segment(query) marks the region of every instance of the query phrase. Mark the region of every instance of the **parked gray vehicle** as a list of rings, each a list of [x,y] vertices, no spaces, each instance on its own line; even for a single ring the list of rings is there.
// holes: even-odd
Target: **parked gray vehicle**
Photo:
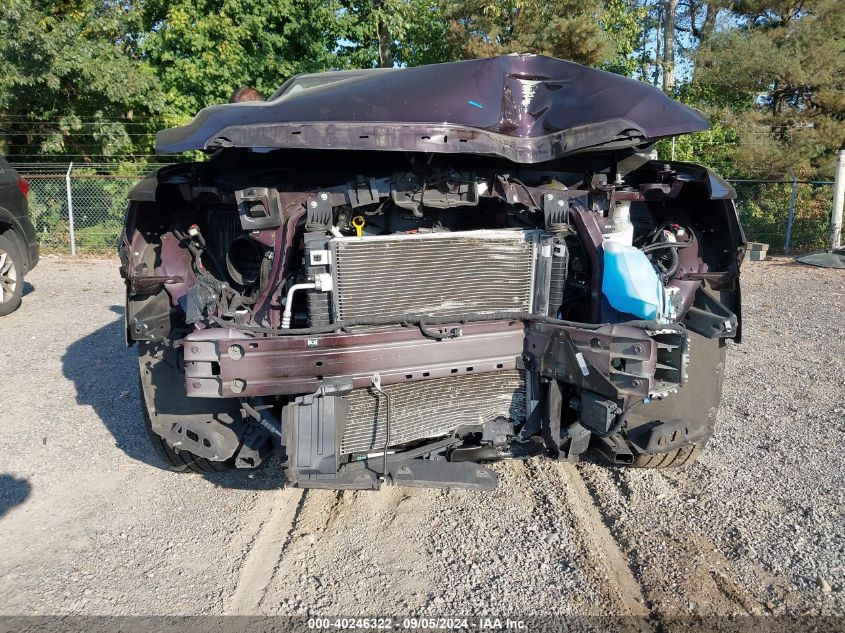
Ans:
[[[6,159],[0,156],[0,316],[8,315],[21,305],[25,275],[37,264],[39,257],[39,244],[28,211],[28,202],[29,184],[9,164]]]
[[[690,464],[713,433],[720,398],[726,342],[741,334],[739,273],[745,244],[729,184],[702,166],[653,160],[656,140],[707,128],[705,117],[644,83],[541,55],[509,56],[413,68],[339,72],[294,77],[267,101],[207,107],[187,126],[158,133],[158,152],[206,151],[211,160],[163,168],[132,190],[120,252],[127,291],[127,340],[139,347],[140,379],[150,438],[164,461],[177,471],[201,471],[256,467],[272,449],[280,452],[289,483],[302,487],[374,489],[387,481],[403,485],[491,488],[497,478],[486,462],[535,456],[574,461],[593,449],[618,466],[663,467]]]

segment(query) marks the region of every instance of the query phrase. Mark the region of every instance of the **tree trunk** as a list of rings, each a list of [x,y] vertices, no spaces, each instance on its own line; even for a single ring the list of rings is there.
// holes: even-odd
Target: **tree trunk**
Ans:
[[[663,25],[663,10],[661,4],[659,3],[655,5],[656,16],[655,37],[655,54],[654,58],[652,83],[655,87],[659,86],[660,72],[663,57],[661,51],[662,38],[661,37],[661,28]]]
[[[714,30],[716,19],[719,9],[714,2],[708,2],[706,6],[706,12],[704,21],[700,33],[699,39],[700,43],[706,42]]]
[[[648,11],[647,12],[648,7],[647,0],[645,0],[643,5],[646,10],[642,21],[642,54],[640,57],[639,61],[641,81],[648,82],[648,65],[647,54],[648,38],[650,27],[649,23],[650,19]]]
[[[706,44],[713,32],[715,27],[717,17],[720,9],[713,1],[705,3],[706,10],[703,23],[700,29],[694,34],[698,40],[698,47],[700,48]],[[692,70],[692,79],[695,79],[698,64],[694,64]]]
[[[393,67],[393,62],[391,46],[391,40],[388,28],[384,21],[382,13],[383,11],[383,0],[374,0],[373,6],[377,21],[377,34],[379,62],[379,67]]]
[[[663,90],[668,93],[673,90],[675,83],[675,51],[674,42],[675,20],[677,5],[677,0],[665,0],[664,5],[664,29],[663,36],[664,40],[663,51]]]

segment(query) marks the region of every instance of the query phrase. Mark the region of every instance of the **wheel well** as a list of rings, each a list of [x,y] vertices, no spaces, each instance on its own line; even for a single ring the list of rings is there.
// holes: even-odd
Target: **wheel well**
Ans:
[[[21,241],[14,226],[6,222],[0,221],[0,235],[15,242],[15,243],[20,249]]]
[[[29,260],[27,248],[25,241],[14,226],[6,222],[0,221],[0,235],[10,240],[17,246],[19,255],[23,258],[24,271],[28,271],[29,265]]]

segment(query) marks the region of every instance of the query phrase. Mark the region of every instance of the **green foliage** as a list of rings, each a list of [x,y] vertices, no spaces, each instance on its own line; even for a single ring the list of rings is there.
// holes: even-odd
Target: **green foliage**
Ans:
[[[93,170],[74,170],[71,187],[74,212],[74,223],[77,247],[80,252],[90,253],[113,252],[123,223],[127,193],[138,181],[137,177],[109,177],[97,176]],[[29,209],[39,239],[45,252],[58,251],[66,252],[70,249],[69,234],[69,216],[66,192],[66,181],[64,175],[50,175],[30,178]]]
[[[44,179],[30,179],[29,208],[30,215],[40,241],[52,242],[52,234],[62,234],[67,232],[68,218],[66,191],[64,178],[54,177]]]
[[[648,14],[647,6],[640,6],[638,0],[605,0],[603,4],[601,26],[612,41],[615,51],[613,56],[601,65],[602,69],[626,76],[633,76],[641,63],[640,46],[644,21]]]
[[[658,44],[665,5],[657,0],[373,0],[4,0],[0,6],[0,150],[20,162],[55,156],[84,163],[125,162],[151,154],[155,130],[187,122],[201,107],[227,101],[237,88],[250,84],[267,96],[294,74],[338,68],[372,67],[379,63],[379,40],[384,58],[400,65],[417,65],[515,52],[548,54],[657,83],[661,66]],[[726,175],[749,177],[831,177],[836,150],[845,143],[845,16],[841,0],[679,0],[674,42],[681,58],[673,96],[706,112],[713,124],[709,131],[675,139],[675,158],[710,164]],[[658,152],[666,159],[671,153],[670,141],[661,141]]]
[[[737,130],[733,127],[715,120],[711,119],[711,127],[707,130],[698,133],[679,136],[674,139],[674,160],[701,164],[710,167],[726,178],[736,178],[743,177],[742,173],[737,172],[733,162],[733,155],[734,147],[737,141]],[[670,160],[673,155],[673,139],[663,139],[657,145],[658,155],[661,160]]]
[[[191,115],[204,106],[228,101],[234,91],[243,85],[253,86],[267,96],[293,74],[329,69],[337,62],[336,44],[343,35],[337,15],[341,8],[337,3],[314,0],[146,0],[143,13],[147,33],[141,47],[156,72],[170,104],[182,115]]]
[[[737,170],[734,161],[735,148],[739,140],[739,132],[734,124],[734,112],[748,110],[753,103],[749,100],[743,100],[736,96],[730,97],[715,92],[696,83],[686,83],[678,87],[675,97],[685,104],[705,110],[709,114],[710,128],[701,132],[679,136],[674,139],[663,139],[657,145],[659,159],[669,160],[674,156],[675,160],[702,164],[711,168],[727,178],[743,178],[748,175]]]
[[[446,2],[443,11],[449,23],[446,41],[454,57],[464,59],[511,53],[533,53],[550,55],[589,65],[596,65],[609,60],[613,53],[613,40],[601,28],[602,3],[598,0],[559,0],[551,4],[540,0],[456,0]]]
[[[139,57],[136,47],[140,17],[136,5],[107,0],[80,0],[76,2],[49,3],[30,0],[5,0],[0,9],[0,112],[4,142],[0,150],[14,158],[33,161],[41,155],[65,154],[79,160],[96,160],[104,157],[149,153],[151,145],[150,133],[161,125],[167,106],[151,66]]]
[[[389,26],[396,33],[394,57],[397,63],[412,66],[446,62],[453,60],[452,51],[447,43],[448,24],[444,18],[442,0],[406,0],[399,3],[395,15],[401,16],[401,28]]]
[[[535,0],[509,0],[505,2],[493,2],[489,0],[381,0],[342,0],[343,9],[338,15],[343,36],[339,46],[339,58],[346,67],[374,66],[378,59],[376,25],[379,19],[386,25],[391,37],[393,58],[396,64],[412,66],[515,52],[548,54],[587,64],[597,64],[606,60],[605,69],[629,75],[637,63],[632,61],[640,34],[643,9],[637,7],[637,0],[568,0],[552,4]]]

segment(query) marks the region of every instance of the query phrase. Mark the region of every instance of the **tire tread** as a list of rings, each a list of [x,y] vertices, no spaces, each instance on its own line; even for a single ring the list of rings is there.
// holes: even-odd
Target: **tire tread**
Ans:
[[[631,466],[637,468],[641,468],[660,469],[684,467],[694,462],[698,457],[703,447],[704,443],[693,443],[664,453],[656,454],[637,454]]]

